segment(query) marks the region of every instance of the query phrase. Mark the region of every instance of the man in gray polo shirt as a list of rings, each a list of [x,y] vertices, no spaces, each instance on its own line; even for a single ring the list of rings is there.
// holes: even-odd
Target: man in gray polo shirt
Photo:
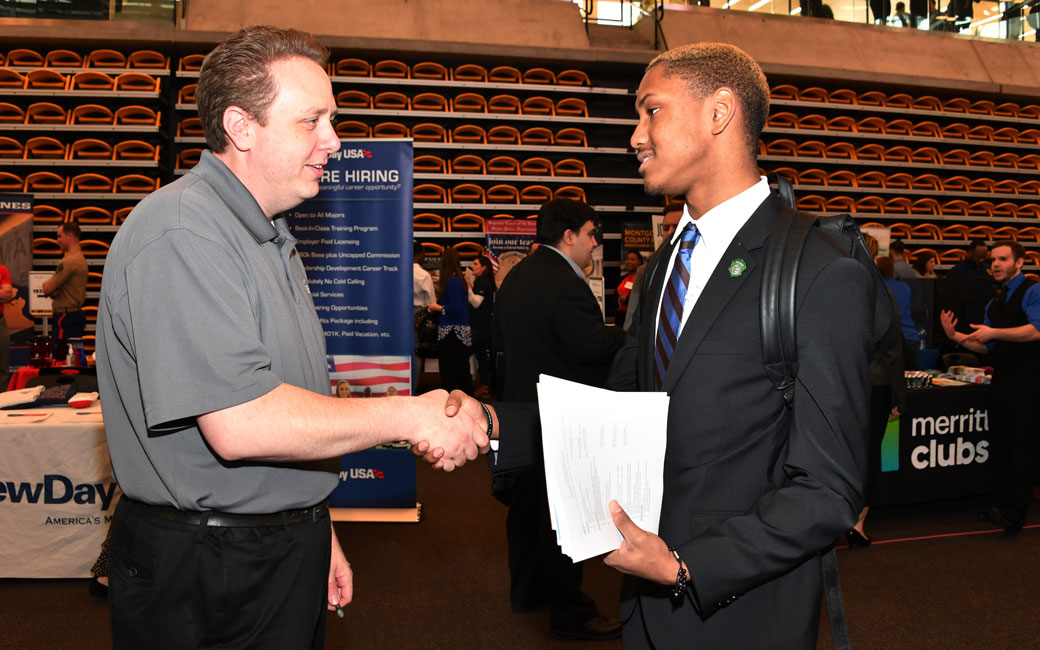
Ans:
[[[142,201],[119,230],[106,261],[98,318],[98,377],[113,470],[124,493],[112,525],[110,582],[113,638],[115,648],[321,648],[324,641],[324,612],[351,600],[352,574],[328,519],[327,497],[338,482],[339,456],[398,439],[444,450],[448,469],[472,459],[486,443],[486,420],[445,416],[447,394],[441,391],[414,398],[336,400],[330,393],[323,333],[314,309],[301,261],[281,213],[317,193],[325,162],[341,145],[331,123],[337,109],[325,67],[327,51],[308,34],[257,26],[232,35],[207,57],[198,81],[198,106],[209,148],[193,171]]]

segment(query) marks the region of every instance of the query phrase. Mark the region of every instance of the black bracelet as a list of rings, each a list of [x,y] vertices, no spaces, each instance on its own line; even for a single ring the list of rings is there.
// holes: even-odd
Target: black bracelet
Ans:
[[[486,435],[490,442],[493,431],[493,421],[491,413],[486,404],[479,402],[484,411],[487,419],[487,428]]]
[[[688,574],[675,547],[669,549],[677,561],[679,566],[675,585],[672,589],[672,598],[677,600],[683,597],[688,588]]]

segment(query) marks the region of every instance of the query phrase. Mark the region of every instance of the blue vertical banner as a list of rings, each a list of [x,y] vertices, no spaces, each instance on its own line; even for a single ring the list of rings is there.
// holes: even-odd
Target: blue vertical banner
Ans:
[[[344,398],[382,398],[409,394],[414,333],[412,306],[412,238],[413,145],[411,140],[383,139],[375,140],[344,140],[341,150],[331,155],[325,168],[318,195],[286,214],[291,230],[298,240],[297,248],[306,269],[315,308],[325,332],[332,393]],[[343,457],[340,486],[332,493],[331,506],[347,508],[415,508],[415,464],[410,452],[402,449],[379,449]]]

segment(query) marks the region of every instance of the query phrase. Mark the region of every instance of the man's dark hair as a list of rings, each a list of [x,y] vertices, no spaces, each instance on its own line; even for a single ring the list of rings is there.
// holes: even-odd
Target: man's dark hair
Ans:
[[[1011,249],[1013,258],[1016,261],[1025,258],[1025,250],[1023,246],[1016,241],[1010,240],[1001,240],[994,242],[992,249],[995,249],[999,247],[1006,246]]]
[[[73,236],[75,240],[79,241],[81,239],[82,233],[81,229],[78,223],[73,221],[63,223],[59,226],[59,230],[65,234]]]
[[[215,153],[222,153],[229,143],[223,124],[223,115],[229,106],[239,106],[262,126],[267,126],[269,108],[277,96],[279,89],[271,73],[270,67],[274,62],[297,57],[309,59],[325,68],[330,52],[312,36],[304,32],[267,26],[250,26],[233,34],[220,44],[206,57],[200,72],[196,95],[198,114],[203,124],[208,148]]]
[[[593,208],[584,202],[570,199],[556,199],[543,204],[539,211],[537,222],[536,242],[556,247],[563,240],[565,232],[569,230],[577,234],[586,222],[592,221],[596,229],[601,225],[597,214]]]
[[[678,47],[667,51],[654,58],[647,67],[647,72],[657,65],[665,65],[665,75],[677,76],[686,82],[693,96],[701,100],[723,87],[728,87],[734,92],[743,114],[746,140],[752,158],[757,157],[759,138],[769,112],[769,88],[765,76],[760,67],[747,53],[733,45],[724,43],[696,43]]]
[[[988,249],[988,246],[985,240],[976,238],[977,239],[972,239],[969,243],[968,249],[972,250],[980,246]]]
[[[897,239],[890,242],[890,252],[902,254],[904,252],[905,248],[902,240]]]

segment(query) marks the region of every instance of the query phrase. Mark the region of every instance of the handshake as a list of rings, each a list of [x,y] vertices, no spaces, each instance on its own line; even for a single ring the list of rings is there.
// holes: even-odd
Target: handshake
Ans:
[[[478,454],[486,454],[490,448],[488,416],[480,402],[459,390],[448,393],[443,390],[434,390],[419,396],[416,401],[424,413],[421,418],[422,426],[416,430],[410,440],[412,453],[435,468],[450,471],[461,466],[468,460],[474,460]],[[497,432],[498,425],[494,410],[488,407],[492,420],[492,430]]]

